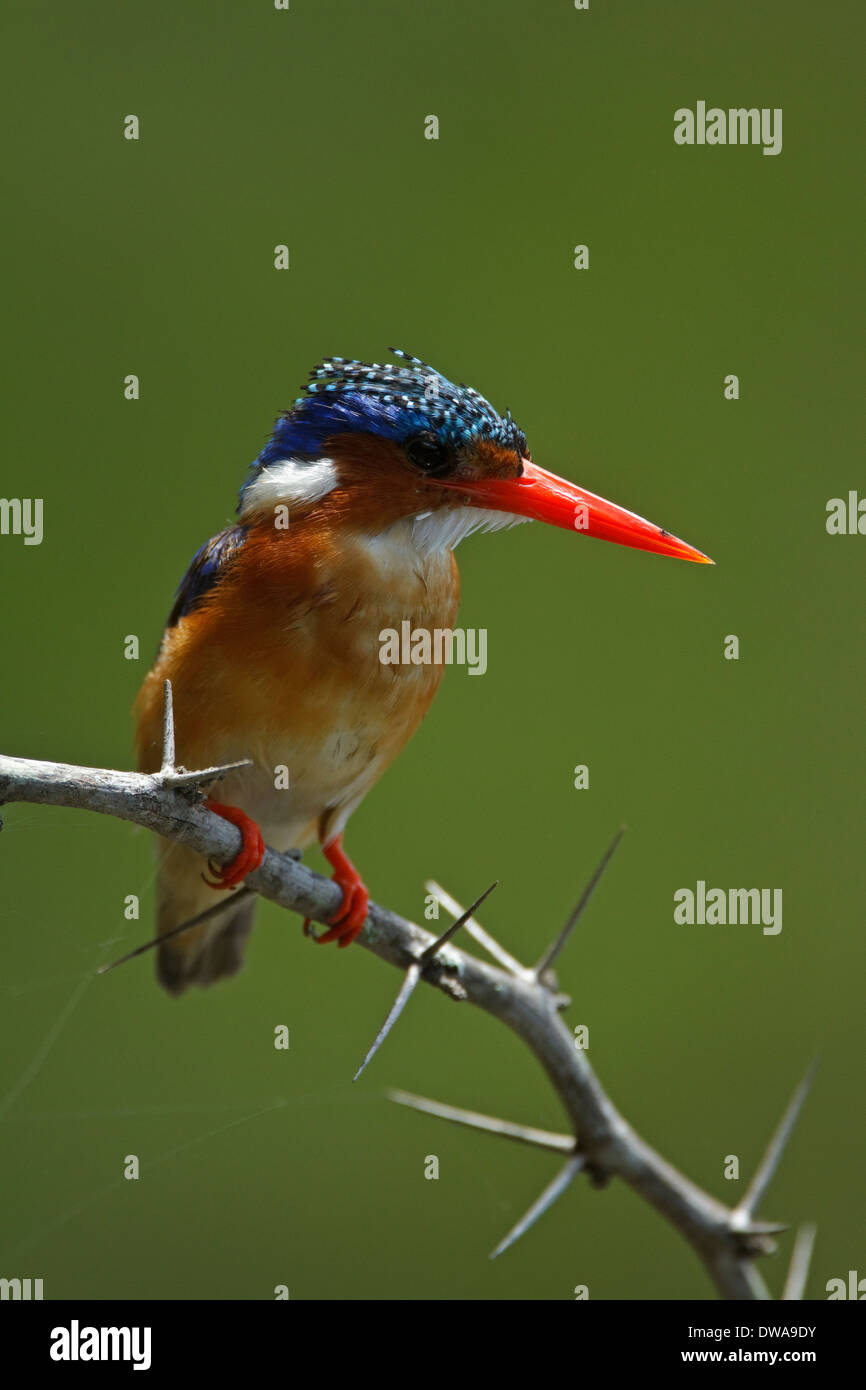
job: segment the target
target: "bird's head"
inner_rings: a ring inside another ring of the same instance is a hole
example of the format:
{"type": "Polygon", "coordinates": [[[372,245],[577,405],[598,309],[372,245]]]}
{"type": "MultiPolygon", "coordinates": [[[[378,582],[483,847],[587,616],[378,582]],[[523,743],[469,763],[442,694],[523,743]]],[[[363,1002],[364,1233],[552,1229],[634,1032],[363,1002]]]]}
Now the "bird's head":
{"type": "Polygon", "coordinates": [[[400,520],[416,518],[429,543],[452,547],[473,529],[494,529],[524,520],[536,520],[628,546],[703,563],[713,563],[703,554],[652,523],[533,464],[525,437],[509,413],[502,417],[475,388],[453,383],[416,357],[392,348],[398,363],[381,365],[331,357],[313,369],[303,395],[277,421],[269,443],[255,461],[241,492],[238,510],[243,523],[250,523],[284,503],[292,513],[320,510],[335,524],[350,525],[375,533],[400,520]]]}

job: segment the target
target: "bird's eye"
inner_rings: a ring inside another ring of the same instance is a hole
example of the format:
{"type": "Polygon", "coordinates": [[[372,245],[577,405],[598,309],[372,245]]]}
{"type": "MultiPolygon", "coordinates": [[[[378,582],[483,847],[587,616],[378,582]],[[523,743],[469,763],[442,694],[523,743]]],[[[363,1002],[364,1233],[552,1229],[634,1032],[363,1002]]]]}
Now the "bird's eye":
{"type": "Polygon", "coordinates": [[[436,476],[448,472],[451,465],[451,453],[448,446],[444,444],[431,432],[423,432],[410,439],[405,446],[407,456],[413,464],[429,475],[436,476]]]}

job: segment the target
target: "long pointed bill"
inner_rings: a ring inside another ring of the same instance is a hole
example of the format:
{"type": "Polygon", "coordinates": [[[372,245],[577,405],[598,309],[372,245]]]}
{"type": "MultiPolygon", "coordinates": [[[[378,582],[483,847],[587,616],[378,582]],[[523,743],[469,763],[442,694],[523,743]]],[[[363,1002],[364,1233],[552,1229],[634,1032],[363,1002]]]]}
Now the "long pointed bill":
{"type": "Polygon", "coordinates": [[[623,545],[704,564],[714,564],[711,559],[671,534],[637,515],[539,467],[527,460],[523,460],[523,475],[516,479],[481,479],[467,483],[442,480],[444,486],[468,495],[473,505],[538,520],[566,529],[623,545]]]}

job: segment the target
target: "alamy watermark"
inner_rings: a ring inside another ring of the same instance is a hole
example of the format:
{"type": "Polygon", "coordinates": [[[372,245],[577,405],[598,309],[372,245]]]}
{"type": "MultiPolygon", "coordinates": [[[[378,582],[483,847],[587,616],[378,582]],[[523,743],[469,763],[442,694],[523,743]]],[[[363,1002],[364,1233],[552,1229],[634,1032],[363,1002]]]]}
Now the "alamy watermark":
{"type": "Polygon", "coordinates": [[[722,925],[762,925],[764,935],[776,935],[782,931],[782,889],[707,888],[705,881],[698,880],[695,889],[683,888],[674,891],[674,922],[678,924],[722,925]]]}
{"type": "Polygon", "coordinates": [[[0,535],[10,535],[23,536],[25,545],[38,545],[42,543],[43,535],[43,498],[0,498],[0,535]]]}
{"type": "Polygon", "coordinates": [[[866,535],[866,498],[860,500],[857,490],[848,490],[847,498],[830,498],[826,504],[827,515],[825,525],[826,532],[831,535],[866,535]]]}
{"type": "Polygon", "coordinates": [[[679,145],[763,145],[762,155],[778,155],[782,149],[782,108],[728,108],[707,107],[706,101],[698,100],[694,112],[689,108],[678,108],[674,114],[674,141],[679,145]]]}
{"type": "Polygon", "coordinates": [[[152,1329],[148,1327],[123,1327],[87,1326],[81,1327],[77,1319],[73,1319],[69,1327],[59,1326],[53,1328],[51,1333],[50,1358],[55,1361],[132,1361],[134,1371],[150,1369],[151,1364],[151,1349],[152,1329]]]}
{"type": "Polygon", "coordinates": [[[379,660],[384,665],[466,665],[470,675],[484,674],[487,669],[487,629],[413,628],[409,620],[403,620],[400,629],[386,628],[379,632],[379,660]]]}
{"type": "Polygon", "coordinates": [[[15,1278],[0,1278],[0,1300],[5,1301],[38,1301],[43,1299],[43,1278],[15,1278]]]}

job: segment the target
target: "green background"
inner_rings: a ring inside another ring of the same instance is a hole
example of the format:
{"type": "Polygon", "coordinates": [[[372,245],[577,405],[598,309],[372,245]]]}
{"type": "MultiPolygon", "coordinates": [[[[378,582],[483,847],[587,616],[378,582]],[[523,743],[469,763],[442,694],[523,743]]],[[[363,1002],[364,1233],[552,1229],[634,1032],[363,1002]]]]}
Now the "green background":
{"type": "MultiPolygon", "coordinates": [[[[3,48],[7,177],[4,495],[44,497],[44,544],[2,536],[3,752],[103,766],[132,766],[130,707],[190,554],[229,520],[248,463],[321,354],[378,358],[396,342],[513,410],[539,463],[654,519],[715,557],[716,569],[685,565],[535,526],[463,543],[461,625],[489,629],[489,673],[481,680],[452,668],[421,731],[352,820],[346,843],[377,899],[418,920],[428,874],[464,901],[501,879],[481,919],[522,959],[532,962],[560,925],[618,824],[630,830],[559,971],[573,1023],[589,1024],[592,1061],[622,1112],[665,1156],[726,1201],[735,1200],[809,1058],[821,1054],[818,1080],[762,1215],[819,1224],[809,1296],[866,1261],[862,1240],[863,538],[826,535],[825,503],[864,483],[857,457],[862,218],[857,201],[863,6],[854,3],[606,4],[461,0],[267,3],[12,5],[3,48]],[[784,149],[676,147],[672,112],[697,103],[784,108],[784,149]],[[712,886],[783,888],[784,928],[675,926],[672,893],[702,877],[712,886]],[[739,1155],[743,1182],[724,1181],[725,1155],[739,1155]],[[141,401],[123,400],[125,374],[140,375],[141,401]],[[590,270],[572,268],[574,244],[590,245],[590,270]],[[590,765],[590,790],[572,788],[574,764],[590,765]],[[142,661],[123,660],[128,633],[140,635],[142,661]],[[286,242],[291,270],[273,269],[273,246],[286,242]],[[728,372],[740,375],[740,401],[722,398],[728,372]],[[127,113],[142,122],[137,144],[121,135],[127,113]],[[729,633],[740,636],[739,662],[721,655],[729,633]],[[441,119],[438,143],[422,137],[429,113],[441,119]]],[[[491,1265],[486,1255],[555,1173],[557,1159],[406,1112],[384,1099],[390,1085],[547,1127],[563,1127],[560,1106],[532,1057],[493,1019],[422,990],[369,1072],[353,1087],[350,1078],[396,992],[399,977],[367,952],[314,950],[295,917],[264,903],[242,976],[175,1002],[156,988],[147,959],[95,980],[93,969],[151,934],[153,882],[149,836],[117,821],[59,809],[9,806],[2,836],[2,1276],[43,1277],[46,1297],[269,1298],[280,1283],[296,1298],[559,1298],[674,1298],[714,1296],[706,1275],[682,1240],[621,1183],[597,1193],[580,1181],[519,1245],[491,1265]],[[124,1155],[140,1156],[140,1181],[122,1180],[124,1155]],[[128,893],[141,894],[141,921],[123,920],[128,893]],[[275,1025],[291,1028],[290,1051],[274,1051],[275,1025]],[[440,1180],[424,1180],[426,1154],[439,1155],[440,1180]]],[[[763,1268],[778,1293],[792,1236],[763,1268]]]]}

